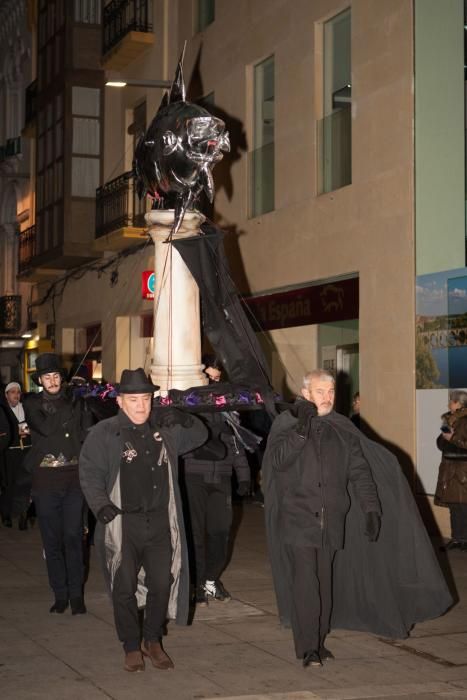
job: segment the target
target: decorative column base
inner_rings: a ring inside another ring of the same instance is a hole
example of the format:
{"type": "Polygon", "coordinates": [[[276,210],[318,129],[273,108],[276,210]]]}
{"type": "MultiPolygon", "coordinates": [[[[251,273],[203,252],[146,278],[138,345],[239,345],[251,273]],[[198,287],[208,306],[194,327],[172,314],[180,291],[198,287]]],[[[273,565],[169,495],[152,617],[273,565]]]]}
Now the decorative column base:
{"type": "MultiPolygon", "coordinates": [[[[167,240],[174,222],[174,210],[153,210],[145,216],[155,248],[154,336],[151,376],[154,383],[160,386],[160,391],[163,396],[171,388],[183,390],[193,386],[208,384],[208,380],[203,371],[204,366],[201,362],[201,337],[199,291],[195,281],[178,252],[167,240]]],[[[186,212],[181,226],[174,239],[196,236],[200,231],[200,226],[206,218],[198,212],[186,212]]]]}

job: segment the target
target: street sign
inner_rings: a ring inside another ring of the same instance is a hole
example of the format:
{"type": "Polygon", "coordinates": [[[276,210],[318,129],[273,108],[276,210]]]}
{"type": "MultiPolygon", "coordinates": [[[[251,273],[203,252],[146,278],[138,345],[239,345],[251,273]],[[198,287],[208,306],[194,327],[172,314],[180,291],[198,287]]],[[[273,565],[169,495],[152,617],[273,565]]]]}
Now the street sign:
{"type": "Polygon", "coordinates": [[[154,271],[148,270],[142,272],[142,299],[154,300],[155,282],[155,275],[154,271]]]}

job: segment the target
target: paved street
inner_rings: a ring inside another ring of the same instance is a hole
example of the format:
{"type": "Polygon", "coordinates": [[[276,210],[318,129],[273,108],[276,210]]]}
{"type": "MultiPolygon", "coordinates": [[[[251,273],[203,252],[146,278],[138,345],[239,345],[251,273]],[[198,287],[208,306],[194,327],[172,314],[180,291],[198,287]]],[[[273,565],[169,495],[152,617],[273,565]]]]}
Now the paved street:
{"type": "Polygon", "coordinates": [[[195,700],[215,698],[253,700],[311,700],[316,698],[334,700],[397,698],[424,700],[431,698],[467,698],[467,553],[453,552],[449,559],[461,601],[443,618],[417,626],[410,639],[396,644],[361,633],[337,631],[330,636],[328,645],[337,658],[321,668],[303,668],[294,656],[290,631],[279,628],[265,544],[262,507],[248,503],[238,514],[240,521],[232,560],[222,580],[235,598],[229,603],[213,603],[197,614],[191,626],[183,628],[170,624],[165,646],[175,663],[175,671],[158,671],[147,665],[145,673],[129,674],[122,669],[123,654],[114,632],[111,609],[97,562],[93,561],[86,592],[88,615],[72,617],[69,611],[62,615],[51,615],[48,611],[52,598],[48,586],[37,525],[26,532],[0,527],[0,700],[103,700],[158,699],[195,700]]]}

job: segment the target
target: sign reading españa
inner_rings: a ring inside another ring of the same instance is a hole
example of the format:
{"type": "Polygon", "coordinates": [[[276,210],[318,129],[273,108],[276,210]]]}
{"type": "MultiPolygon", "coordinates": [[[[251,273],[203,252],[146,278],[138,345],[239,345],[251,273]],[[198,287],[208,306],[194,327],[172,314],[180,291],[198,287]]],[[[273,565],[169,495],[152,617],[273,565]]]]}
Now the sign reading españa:
{"type": "Polygon", "coordinates": [[[269,330],[337,321],[355,319],[359,317],[359,284],[358,277],[324,284],[308,286],[283,292],[278,292],[255,297],[245,298],[245,303],[263,330],[269,330]]]}

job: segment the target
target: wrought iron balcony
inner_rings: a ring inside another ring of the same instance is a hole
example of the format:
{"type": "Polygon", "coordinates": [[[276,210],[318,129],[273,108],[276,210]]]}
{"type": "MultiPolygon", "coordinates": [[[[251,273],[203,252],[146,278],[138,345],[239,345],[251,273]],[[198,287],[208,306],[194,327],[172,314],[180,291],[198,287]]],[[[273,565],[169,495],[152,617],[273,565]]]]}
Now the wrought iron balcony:
{"type": "Polygon", "coordinates": [[[21,330],[21,295],[8,295],[0,297],[0,333],[6,334],[17,333],[21,330]]]}
{"type": "Polygon", "coordinates": [[[35,80],[31,83],[30,83],[26,89],[25,102],[25,127],[28,127],[35,119],[37,115],[37,80],[35,80]]]}
{"type": "Polygon", "coordinates": [[[28,269],[31,265],[32,260],[36,254],[36,226],[34,225],[19,233],[18,260],[18,271],[21,273],[28,269]]]}
{"type": "Polygon", "coordinates": [[[107,234],[129,227],[140,229],[145,227],[144,215],[148,209],[146,199],[139,200],[136,191],[133,171],[129,171],[112,180],[96,190],[96,230],[95,237],[98,238],[107,234]]]}
{"type": "Polygon", "coordinates": [[[152,33],[152,3],[148,0],[111,0],[103,9],[103,47],[102,51],[104,56],[110,51],[128,34],[132,32],[152,33]]]}
{"type": "Polygon", "coordinates": [[[17,137],[8,139],[5,145],[0,147],[0,162],[10,157],[15,156],[22,153],[21,142],[21,137],[17,137]]]}

